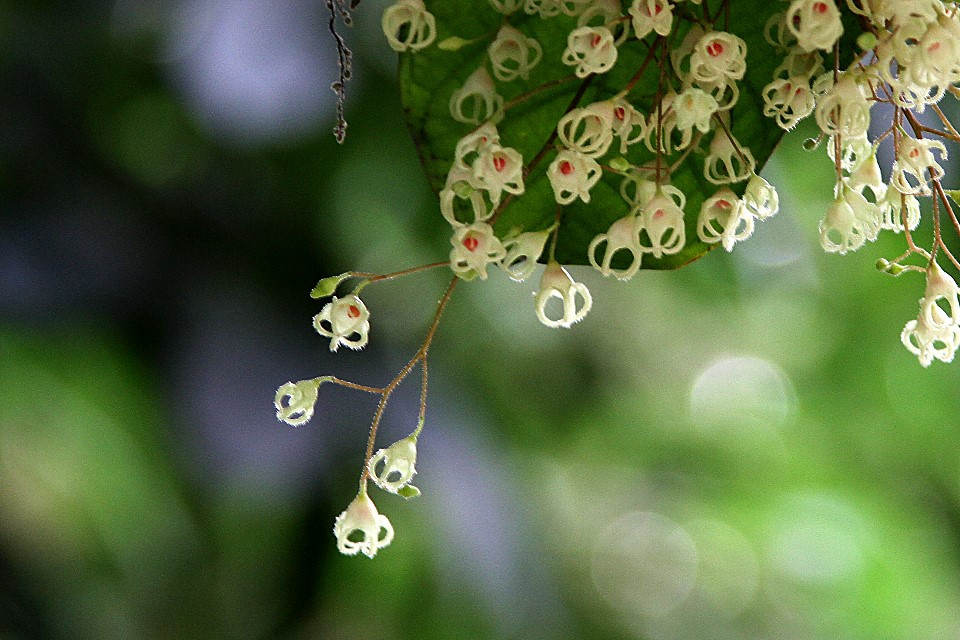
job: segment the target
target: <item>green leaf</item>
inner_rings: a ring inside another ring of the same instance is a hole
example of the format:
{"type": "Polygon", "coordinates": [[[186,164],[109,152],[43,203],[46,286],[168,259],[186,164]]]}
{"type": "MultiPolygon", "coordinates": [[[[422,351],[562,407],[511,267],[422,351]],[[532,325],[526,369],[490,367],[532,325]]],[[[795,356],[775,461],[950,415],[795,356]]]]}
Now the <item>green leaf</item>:
{"type": "MultiPolygon", "coordinates": [[[[437,193],[443,188],[457,141],[476,127],[454,121],[449,112],[450,97],[481,64],[490,69],[487,49],[504,20],[542,44],[544,56],[527,81],[497,82],[498,91],[508,101],[543,84],[571,75],[573,68],[560,61],[569,32],[576,27],[576,19],[562,15],[546,20],[519,11],[506,18],[492,9],[488,0],[434,0],[426,5],[436,18],[438,43],[454,37],[468,41],[455,51],[444,51],[433,45],[415,53],[402,53],[399,73],[404,114],[430,184],[437,193]]],[[[527,164],[545,145],[579,90],[579,107],[611,97],[620,92],[641,65],[653,36],[643,43],[632,36],[620,48],[617,64],[609,73],[556,85],[509,109],[498,127],[503,144],[518,149],[527,164]]],[[[784,9],[783,3],[748,0],[729,0],[729,29],[748,43],[747,75],[740,84],[741,96],[732,113],[732,131],[737,140],[752,151],[760,169],[770,156],[783,133],[773,121],[762,115],[762,89],[770,81],[781,58],[764,39],[764,28],[772,13],[784,9]]],[[[612,223],[629,212],[618,192],[622,177],[606,171],[592,191],[590,204],[577,201],[563,209],[556,256],[563,264],[587,264],[587,247],[596,234],[605,233],[612,223]]],[[[701,203],[718,189],[703,177],[703,154],[694,151],[673,175],[672,184],[686,193],[686,247],[678,254],[658,259],[644,255],[643,268],[675,269],[699,258],[713,247],[697,240],[696,223],[701,203]]],[[[555,153],[551,148],[525,180],[526,192],[507,205],[494,227],[499,238],[512,230],[535,231],[547,228],[554,220],[557,207],[545,172],[555,153]]],[[[644,114],[650,113],[657,90],[659,71],[654,61],[627,98],[644,114]]],[[[845,33],[841,43],[842,61],[852,59],[860,30],[848,12],[844,13],[845,33]]],[[[632,146],[626,158],[636,166],[651,161],[652,155],[641,142],[632,146]]],[[[685,20],[675,20],[674,47],[692,25],[685,20]]],[[[675,10],[700,14],[700,8],[685,2],[675,10]]],[[[609,153],[615,155],[619,148],[616,140],[609,153]]],[[[732,188],[742,195],[744,182],[732,188]]],[[[700,145],[705,151],[710,139],[708,135],[700,145]]],[[[437,224],[446,224],[437,211],[437,224]]],[[[717,29],[725,28],[721,17],[717,29]]]]}
{"type": "Polygon", "coordinates": [[[946,190],[945,188],[944,193],[954,200],[954,202],[960,204],[960,190],[946,190]]]}
{"type": "Polygon", "coordinates": [[[398,490],[397,494],[407,499],[415,498],[421,495],[420,490],[416,487],[412,485],[406,485],[398,490]]]}
{"type": "Polygon", "coordinates": [[[314,299],[318,299],[333,295],[340,283],[350,277],[349,272],[338,275],[325,278],[319,281],[310,293],[310,297],[314,299]]]}

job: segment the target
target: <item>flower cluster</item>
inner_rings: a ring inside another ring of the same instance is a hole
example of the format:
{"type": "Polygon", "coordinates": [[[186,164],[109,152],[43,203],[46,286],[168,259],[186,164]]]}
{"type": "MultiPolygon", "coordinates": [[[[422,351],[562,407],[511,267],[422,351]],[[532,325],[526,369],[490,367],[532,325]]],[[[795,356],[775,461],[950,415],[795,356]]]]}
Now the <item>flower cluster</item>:
{"type": "Polygon", "coordinates": [[[825,251],[843,255],[877,239],[882,230],[905,234],[908,251],[896,260],[877,263],[884,272],[896,275],[910,270],[927,273],[927,289],[918,318],[909,322],[901,335],[903,343],[926,367],[935,359],[950,361],[956,348],[955,314],[925,300],[955,300],[955,286],[934,259],[939,250],[960,270],[960,266],[939,234],[943,213],[960,229],[954,209],[941,184],[947,152],[943,140],[960,141],[960,136],[936,104],[960,81],[960,13],[955,5],[934,0],[889,1],[885,0],[847,0],[846,5],[868,29],[857,41],[868,52],[845,67],[832,51],[843,32],[840,9],[833,0],[792,0],[784,13],[775,15],[767,25],[767,39],[785,58],[763,91],[764,113],[786,130],[813,114],[836,170],[835,197],[819,224],[820,243],[825,251]],[[935,238],[929,251],[916,246],[910,233],[921,221],[919,197],[932,199],[935,238]],[[885,102],[892,107],[893,117],[888,128],[873,139],[869,138],[873,106],[885,102]],[[932,105],[945,130],[920,124],[916,115],[932,105]],[[878,149],[885,141],[892,146],[892,161],[885,180],[878,159],[878,149]],[[901,263],[915,254],[925,262],[924,267],[901,263]]]}
{"type": "MultiPolygon", "coordinates": [[[[935,360],[951,362],[960,346],[960,287],[940,264],[960,265],[941,236],[941,228],[960,230],[950,191],[944,189],[946,141],[960,143],[960,135],[937,105],[947,94],[960,94],[960,10],[955,3],[930,0],[783,0],[783,9],[768,21],[763,34],[780,61],[761,92],[743,85],[748,71],[748,48],[732,23],[697,0],[488,0],[499,27],[470,41],[453,35],[436,44],[441,51],[455,51],[471,43],[483,58],[477,68],[466,68],[433,103],[450,116],[439,152],[429,160],[447,171],[439,195],[440,214],[452,228],[448,260],[385,275],[350,272],[319,283],[313,297],[330,299],[312,321],[317,332],[329,340],[329,350],[364,348],[368,341],[371,315],[357,294],[370,283],[445,265],[454,273],[422,346],[389,384],[378,389],[328,376],[282,384],[275,397],[276,418],[296,427],[312,419],[321,384],[330,383],[379,396],[356,497],[335,520],[334,533],[341,553],[373,556],[392,541],[395,531],[367,494],[370,484],[408,499],[420,494],[411,482],[416,472],[417,442],[425,420],[428,351],[444,308],[459,280],[487,279],[498,268],[515,281],[526,281],[545,262],[533,302],[535,316],[548,328],[568,328],[586,318],[593,296],[558,259],[558,246],[569,254],[565,231],[584,226],[565,217],[593,206],[594,235],[580,260],[606,276],[628,281],[643,267],[677,264],[706,245],[732,250],[779,210],[778,191],[758,173],[758,158],[744,141],[756,140],[737,106],[744,91],[763,114],[784,131],[810,116],[821,132],[812,149],[824,141],[837,175],[831,202],[819,222],[819,241],[825,252],[843,254],[858,250],[886,231],[903,234],[908,250],[895,260],[878,260],[878,269],[889,274],[924,272],[926,285],[917,317],[906,323],[900,341],[926,368],[935,360]],[[423,373],[420,420],[413,433],[374,453],[378,425],[392,392],[418,364],[423,373]],[[549,135],[538,151],[527,128],[515,126],[512,108],[567,82],[581,82],[572,103],[549,124],[549,135]],[[846,11],[857,15],[861,55],[840,59],[846,11]],[[919,248],[910,233],[921,223],[921,199],[932,202],[933,245],[919,248]],[[540,19],[563,25],[563,52],[538,40],[540,19]],[[547,53],[569,74],[529,88],[530,79],[543,76],[547,53]],[[880,135],[872,125],[878,103],[887,103],[894,116],[880,135]],[[552,219],[516,216],[526,205],[556,207],[552,219]],[[349,277],[363,279],[350,294],[338,298],[336,288],[349,277]],[[916,115],[930,108],[944,128],[922,124],[916,115]],[[644,62],[624,71],[624,60],[636,61],[636,51],[644,52],[644,62]],[[679,188],[694,182],[703,186],[692,192],[679,188]],[[907,262],[920,255],[922,265],[907,262]]],[[[381,15],[388,46],[409,57],[434,44],[439,27],[423,0],[397,0],[381,15]]]]}
{"type": "Polygon", "coordinates": [[[472,72],[450,98],[450,115],[455,121],[474,126],[457,143],[441,197],[441,213],[453,227],[450,269],[465,278],[487,278],[487,265],[497,264],[517,281],[529,277],[553,233],[539,292],[535,296],[535,314],[548,327],[567,327],[583,318],[590,307],[590,293],[553,259],[565,207],[591,204],[593,191],[612,174],[623,197],[622,212],[590,242],[585,260],[604,275],[626,280],[638,273],[645,254],[658,261],[681,252],[688,243],[687,196],[671,183],[671,175],[706,138],[709,143],[702,165],[703,179],[719,189],[703,201],[696,227],[699,240],[728,248],[751,235],[756,222],[776,213],[779,201],[773,187],[756,175],[757,165],[751,150],[737,139],[731,113],[740,98],[739,84],[747,72],[747,44],[738,35],[697,22],[668,54],[665,46],[681,18],[674,3],[666,0],[634,0],[625,6],[618,0],[490,0],[491,7],[508,18],[489,42],[485,64],[472,72]],[[568,15],[577,18],[560,59],[579,79],[611,72],[617,65],[621,47],[643,39],[650,54],[635,76],[619,93],[587,104],[574,104],[557,120],[554,150],[548,145],[534,158],[523,158],[503,141],[497,128],[515,102],[504,102],[505,84],[526,78],[543,57],[543,43],[509,22],[518,11],[545,19],[568,15]],[[524,232],[497,233],[496,222],[513,197],[523,196],[526,177],[542,159],[547,165],[545,174],[558,207],[557,223],[523,243],[524,232]],[[632,97],[632,88],[645,73],[661,77],[654,99],[632,97]],[[564,313],[552,317],[545,311],[548,300],[561,299],[564,313]],[[633,165],[623,156],[637,157],[637,150],[649,160],[633,165]],[[519,246],[525,246],[522,270],[516,267],[519,246]],[[748,190],[752,198],[738,196],[748,190]]]}

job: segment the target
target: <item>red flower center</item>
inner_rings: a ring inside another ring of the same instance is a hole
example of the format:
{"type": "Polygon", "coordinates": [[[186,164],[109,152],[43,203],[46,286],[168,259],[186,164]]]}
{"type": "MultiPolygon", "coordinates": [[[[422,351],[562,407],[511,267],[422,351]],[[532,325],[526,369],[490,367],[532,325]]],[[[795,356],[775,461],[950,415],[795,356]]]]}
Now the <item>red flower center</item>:
{"type": "Polygon", "coordinates": [[[916,158],[920,155],[920,151],[917,149],[912,149],[908,154],[910,158],[916,158]]]}
{"type": "Polygon", "coordinates": [[[622,107],[617,107],[614,111],[614,115],[618,120],[623,121],[625,118],[625,109],[622,107]]]}
{"type": "Polygon", "coordinates": [[[463,239],[462,243],[465,248],[469,251],[473,252],[477,249],[480,243],[476,237],[472,236],[468,236],[463,239]]]}
{"type": "Polygon", "coordinates": [[[356,305],[350,305],[347,310],[348,316],[352,318],[358,318],[361,313],[359,309],[356,305]]]}
{"type": "Polygon", "coordinates": [[[559,167],[560,172],[564,175],[568,175],[572,173],[574,169],[573,165],[568,161],[562,161],[559,167]]]}
{"type": "Polygon", "coordinates": [[[716,57],[722,54],[724,50],[724,47],[722,43],[718,41],[715,41],[707,45],[706,50],[708,54],[712,57],[716,57]]]}
{"type": "Polygon", "coordinates": [[[726,200],[721,199],[716,202],[716,206],[724,210],[731,208],[731,203],[726,200]]]}
{"type": "Polygon", "coordinates": [[[596,48],[600,43],[602,39],[600,35],[599,34],[595,34],[591,40],[591,47],[596,48]]]}
{"type": "Polygon", "coordinates": [[[828,7],[826,3],[822,2],[816,2],[813,6],[813,10],[817,13],[822,14],[826,13],[828,11],[828,7]]]}
{"type": "Polygon", "coordinates": [[[657,209],[653,216],[654,219],[658,219],[662,218],[665,214],[663,210],[661,209],[657,209]]]}
{"type": "Polygon", "coordinates": [[[506,159],[502,156],[495,156],[493,159],[493,163],[494,169],[498,172],[502,171],[506,165],[506,159]]]}

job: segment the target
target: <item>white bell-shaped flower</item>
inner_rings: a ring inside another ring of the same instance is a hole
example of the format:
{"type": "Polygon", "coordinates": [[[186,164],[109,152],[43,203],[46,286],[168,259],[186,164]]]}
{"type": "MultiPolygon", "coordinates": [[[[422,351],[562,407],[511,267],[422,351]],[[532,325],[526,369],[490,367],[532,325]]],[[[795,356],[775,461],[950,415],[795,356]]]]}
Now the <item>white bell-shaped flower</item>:
{"type": "Polygon", "coordinates": [[[836,6],[834,0],[793,0],[787,10],[785,17],[785,23],[787,28],[796,39],[800,47],[807,51],[812,51],[817,49],[826,50],[831,50],[844,31],[839,11],[836,6]]]}
{"type": "Polygon", "coordinates": [[[504,258],[500,262],[501,267],[511,279],[520,282],[524,281],[532,274],[543,251],[550,234],[550,230],[535,232],[526,232],[506,238],[502,243],[506,251],[504,258]]]}
{"type": "Polygon", "coordinates": [[[701,133],[707,133],[711,127],[711,118],[718,109],[718,104],[713,96],[696,87],[689,87],[677,96],[672,106],[676,113],[676,128],[684,133],[696,127],[701,133]]]}
{"type": "Polygon", "coordinates": [[[484,67],[480,67],[469,76],[462,87],[453,93],[450,100],[450,112],[455,121],[470,124],[477,124],[489,120],[498,123],[503,117],[504,99],[497,93],[495,84],[493,79],[484,67]]]}
{"type": "Polygon", "coordinates": [[[614,122],[614,107],[609,103],[600,102],[591,104],[586,107],[573,109],[559,120],[557,128],[559,141],[568,148],[595,159],[605,154],[612,143],[614,122]]]}
{"type": "Polygon", "coordinates": [[[819,233],[821,246],[826,252],[844,254],[858,249],[866,242],[868,234],[865,223],[857,216],[846,197],[847,192],[842,190],[819,223],[819,233]]]}
{"type": "Polygon", "coordinates": [[[745,76],[747,47],[744,40],[733,34],[721,31],[710,31],[701,36],[694,46],[690,60],[689,81],[698,84],[730,83],[741,79],[745,76]]]}
{"type": "Polygon", "coordinates": [[[538,291],[535,296],[535,309],[537,317],[544,325],[553,328],[568,328],[585,317],[592,306],[592,298],[589,291],[585,285],[575,282],[566,270],[555,261],[551,261],[545,268],[538,291]],[[554,320],[547,315],[547,304],[553,298],[558,298],[562,304],[562,315],[554,320]]]}
{"type": "Polygon", "coordinates": [[[906,225],[909,230],[915,230],[919,224],[921,217],[919,202],[916,196],[903,194],[892,186],[888,186],[883,196],[878,203],[881,220],[881,228],[899,233],[904,230],[904,206],[906,213],[906,225]]]}
{"type": "Polygon", "coordinates": [[[657,185],[654,181],[645,178],[646,173],[633,167],[625,176],[623,181],[621,182],[620,191],[621,196],[629,206],[632,211],[644,207],[653,197],[657,191],[657,185]]]}
{"type": "Polygon", "coordinates": [[[786,79],[782,78],[776,79],[764,87],[762,94],[764,101],[763,112],[765,116],[773,118],[780,127],[785,130],[792,130],[798,122],[812,113],[816,105],[816,101],[807,81],[801,77],[793,76],[786,79]]]}
{"type": "Polygon", "coordinates": [[[686,239],[683,207],[685,206],[686,198],[676,187],[665,185],[659,188],[653,197],[641,210],[637,228],[639,249],[645,253],[652,253],[655,258],[677,253],[684,247],[686,239]]]}
{"type": "Polygon", "coordinates": [[[293,426],[299,426],[309,421],[313,415],[318,396],[318,389],[322,379],[313,379],[286,383],[278,388],[275,398],[275,406],[277,419],[293,426]]]}
{"type": "Polygon", "coordinates": [[[960,27],[955,16],[939,15],[937,23],[931,24],[915,48],[916,52],[911,61],[911,69],[918,70],[919,76],[924,78],[929,84],[946,85],[956,83],[960,78],[960,27]]]}
{"type": "Polygon", "coordinates": [[[933,151],[938,151],[942,160],[947,160],[947,151],[943,143],[937,140],[917,139],[904,135],[900,140],[900,146],[893,165],[891,184],[902,193],[910,195],[928,195],[930,191],[928,184],[928,180],[942,178],[945,171],[933,155],[933,151]]]}
{"type": "MultiPolygon", "coordinates": [[[[454,156],[454,164],[460,168],[472,170],[474,164],[481,154],[492,148],[500,146],[500,136],[495,124],[487,122],[462,138],[456,144],[454,156]]],[[[448,178],[448,185],[451,183],[448,178]]]]}
{"type": "Polygon", "coordinates": [[[869,190],[873,197],[873,201],[879,204],[886,192],[887,187],[883,180],[876,153],[876,146],[872,145],[870,151],[854,168],[850,173],[848,182],[851,187],[860,193],[869,190]]]}
{"type": "Polygon", "coordinates": [[[583,78],[591,74],[602,74],[612,69],[617,60],[618,52],[612,32],[606,26],[594,27],[585,26],[576,28],[568,35],[567,46],[562,55],[562,60],[566,65],[575,66],[575,73],[578,77],[583,78]]]}
{"type": "Polygon", "coordinates": [[[370,558],[374,557],[379,549],[386,547],[391,543],[394,536],[394,530],[389,520],[378,512],[373,502],[363,489],[341,514],[335,520],[333,532],[337,539],[338,550],[345,555],[356,555],[359,551],[370,558]],[[356,534],[361,536],[360,540],[355,540],[356,534]]]}
{"type": "Polygon", "coordinates": [[[749,213],[741,200],[728,188],[723,188],[702,203],[697,225],[699,239],[708,244],[720,242],[729,253],[736,242],[744,240],[750,237],[754,230],[754,217],[749,213]]]}
{"type": "Polygon", "coordinates": [[[960,331],[956,326],[948,324],[947,314],[939,307],[933,307],[930,319],[922,309],[917,319],[907,322],[901,334],[902,344],[913,354],[918,357],[920,364],[924,367],[928,367],[934,359],[947,363],[951,363],[960,344],[960,331]],[[929,320],[933,321],[932,325],[929,320]]]}
{"type": "Polygon", "coordinates": [[[422,0],[398,0],[394,4],[387,8],[382,15],[381,26],[391,48],[398,52],[403,52],[408,50],[417,51],[430,45],[436,37],[435,17],[426,9],[422,0]]]}
{"type": "Polygon", "coordinates": [[[515,149],[494,144],[482,150],[473,165],[473,172],[477,185],[487,191],[494,205],[499,204],[503,192],[519,195],[523,193],[525,189],[523,178],[523,163],[522,156],[515,149]]]}
{"type": "Polygon", "coordinates": [[[410,483],[416,473],[415,466],[417,450],[416,446],[417,438],[411,435],[394,443],[387,448],[378,450],[370,459],[368,465],[368,470],[370,477],[379,488],[395,494],[410,483]]]}
{"type": "Polygon", "coordinates": [[[554,192],[556,203],[566,205],[579,198],[585,203],[590,203],[590,190],[599,181],[602,171],[599,165],[594,159],[574,150],[566,149],[559,152],[548,168],[547,175],[554,192]]]}
{"type": "Polygon", "coordinates": [[[615,221],[605,234],[599,234],[592,240],[588,248],[588,258],[591,265],[606,277],[612,275],[621,280],[628,280],[633,277],[640,268],[643,255],[639,246],[637,227],[637,217],[631,214],[615,221]],[[617,269],[610,266],[616,254],[626,252],[630,254],[630,263],[625,269],[617,269]],[[596,258],[596,250],[605,244],[602,259],[599,263],[596,258]]]}
{"type": "Polygon", "coordinates": [[[749,179],[742,199],[747,211],[760,220],[764,220],[777,214],[779,210],[779,197],[775,187],[758,175],[754,174],[749,179]]]}
{"type": "Polygon", "coordinates": [[[504,258],[506,252],[501,242],[494,234],[492,227],[483,221],[468,225],[459,225],[454,227],[454,232],[451,238],[452,249],[450,253],[450,265],[453,272],[463,279],[470,280],[478,276],[484,281],[487,277],[487,265],[498,262],[504,258]]]}
{"type": "Polygon", "coordinates": [[[711,142],[708,154],[704,162],[704,176],[710,182],[717,185],[734,183],[746,180],[754,173],[756,162],[749,148],[742,146],[733,139],[723,129],[718,129],[711,142]]]}
{"type": "Polygon", "coordinates": [[[843,179],[840,188],[844,192],[846,200],[861,224],[862,229],[867,241],[876,241],[882,226],[882,217],[879,206],[875,203],[868,201],[862,193],[852,188],[848,179],[843,179]]]}
{"type": "Polygon", "coordinates": [[[635,36],[641,40],[647,37],[651,32],[655,32],[661,36],[668,36],[671,30],[673,18],[672,5],[666,0],[634,0],[629,9],[629,13],[632,19],[632,25],[635,36]]]}
{"type": "Polygon", "coordinates": [[[530,71],[538,64],[542,57],[543,52],[542,47],[536,39],[528,37],[510,25],[504,25],[500,29],[496,37],[489,47],[488,51],[492,66],[494,75],[500,82],[508,82],[517,78],[528,79],[530,71]]]}
{"type": "Polygon", "coordinates": [[[940,268],[934,260],[927,271],[927,277],[925,293],[920,302],[922,314],[928,326],[939,329],[951,326],[955,329],[960,329],[960,301],[958,297],[960,291],[954,279],[940,268]],[[942,311],[942,316],[936,313],[937,308],[942,311]]]}
{"type": "Polygon", "coordinates": [[[331,338],[329,350],[335,353],[341,344],[355,350],[365,347],[368,341],[368,333],[370,328],[369,317],[369,312],[363,302],[354,293],[339,299],[335,295],[321,310],[313,319],[313,326],[320,335],[331,338]]]}
{"type": "Polygon", "coordinates": [[[870,122],[870,112],[873,102],[867,99],[864,89],[860,83],[864,80],[859,80],[850,74],[845,74],[818,100],[815,112],[817,124],[827,136],[839,135],[843,138],[853,138],[862,136],[867,132],[870,122]]]}

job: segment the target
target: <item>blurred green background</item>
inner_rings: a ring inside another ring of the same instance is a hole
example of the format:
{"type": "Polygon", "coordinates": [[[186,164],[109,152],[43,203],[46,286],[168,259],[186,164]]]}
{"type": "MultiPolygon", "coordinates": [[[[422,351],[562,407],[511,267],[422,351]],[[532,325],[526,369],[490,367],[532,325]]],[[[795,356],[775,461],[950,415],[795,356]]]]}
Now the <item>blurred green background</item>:
{"type": "MultiPolygon", "coordinates": [[[[349,136],[342,148],[332,140],[334,53],[319,0],[117,0],[0,3],[0,638],[524,639],[776,640],[960,638],[960,364],[921,367],[897,339],[904,322],[916,316],[922,281],[911,273],[896,281],[873,270],[875,258],[899,255],[903,239],[890,235],[844,259],[820,252],[815,227],[831,196],[831,165],[823,154],[799,150],[807,129],[787,138],[765,175],[781,187],[783,210],[730,255],[717,251],[678,273],[642,273],[625,285],[577,268],[596,300],[588,319],[567,332],[546,329],[533,316],[532,281],[518,286],[499,274],[459,287],[431,352],[431,393],[418,466],[423,497],[409,503],[377,491],[372,496],[397,529],[395,542],[372,560],[339,556],[330,528],[353,494],[373,398],[324,387],[313,422],[296,430],[276,422],[272,402],[277,385],[329,373],[367,384],[383,385],[419,345],[447,275],[435,272],[366,289],[373,340],[364,352],[331,354],[310,323],[321,306],[306,295],[320,277],[351,269],[387,271],[446,258],[449,240],[400,118],[394,58],[379,34],[380,1],[364,0],[349,37],[357,62],[348,102],[349,136]]],[[[417,406],[415,382],[391,402],[381,437],[385,445],[414,428],[417,406]]]]}

